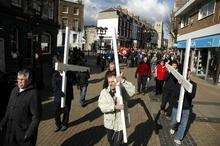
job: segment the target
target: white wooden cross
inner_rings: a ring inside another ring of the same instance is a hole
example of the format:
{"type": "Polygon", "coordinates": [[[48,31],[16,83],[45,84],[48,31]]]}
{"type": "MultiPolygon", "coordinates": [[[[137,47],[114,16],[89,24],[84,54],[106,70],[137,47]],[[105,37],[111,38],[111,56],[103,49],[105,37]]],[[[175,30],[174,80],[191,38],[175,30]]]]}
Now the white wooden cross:
{"type": "MultiPolygon", "coordinates": [[[[113,36],[112,35],[113,43],[114,56],[115,62],[116,72],[116,76],[119,77],[121,76],[120,73],[119,61],[118,56],[118,52],[117,45],[116,36],[117,32],[116,34],[116,29],[114,29],[113,36]]],[[[123,139],[124,143],[127,143],[127,134],[125,121],[125,117],[124,110],[121,110],[121,120],[123,128],[123,139]]],[[[121,93],[120,87],[118,86],[116,86],[116,96],[118,99],[121,105],[122,103],[123,105],[123,99],[121,93]]]]}
{"type": "Polygon", "coordinates": [[[187,72],[188,68],[189,58],[191,43],[191,39],[188,39],[187,42],[187,46],[185,52],[184,64],[183,69],[183,75],[182,75],[171,66],[168,64],[166,64],[167,69],[171,72],[178,81],[180,81],[181,85],[181,88],[178,102],[178,106],[176,120],[178,122],[180,122],[181,118],[183,102],[184,98],[185,88],[190,94],[192,91],[192,84],[186,79],[187,77],[187,72]]]}
{"type": "MultiPolygon", "coordinates": [[[[60,63],[56,62],[55,65],[55,70],[62,71],[63,71],[62,76],[62,90],[65,94],[66,96],[66,84],[67,80],[66,75],[66,71],[77,71],[81,72],[86,71],[90,71],[90,68],[81,66],[74,65],[70,65],[68,64],[69,44],[69,29],[70,28],[66,27],[65,34],[65,41],[64,52],[64,56],[63,63],[60,63]]],[[[65,97],[61,97],[61,108],[64,108],[65,106],[65,97]]]]}

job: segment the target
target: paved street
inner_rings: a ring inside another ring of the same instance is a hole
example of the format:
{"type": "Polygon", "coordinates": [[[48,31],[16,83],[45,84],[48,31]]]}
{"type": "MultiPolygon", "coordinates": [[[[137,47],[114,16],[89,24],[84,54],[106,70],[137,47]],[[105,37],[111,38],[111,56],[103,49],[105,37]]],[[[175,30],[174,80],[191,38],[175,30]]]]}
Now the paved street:
{"type": "MultiPolygon", "coordinates": [[[[94,65],[92,67],[92,73],[88,90],[88,97],[87,95],[88,105],[84,108],[80,107],[79,100],[79,90],[74,86],[74,100],[72,103],[72,107],[70,115],[70,127],[64,132],[53,133],[55,126],[53,116],[53,103],[51,97],[46,97],[51,94],[43,94],[45,95],[43,103],[43,116],[39,127],[37,145],[40,146],[60,146],[58,145],[67,146],[92,146],[90,145],[104,146],[108,145],[106,134],[103,125],[103,116],[97,106],[97,101],[100,90],[101,91],[103,82],[104,72],[99,72],[94,65]]],[[[169,122],[170,120],[165,117],[158,114],[160,102],[160,97],[154,97],[152,92],[153,80],[148,87],[149,91],[146,95],[135,95],[129,102],[129,111],[131,115],[131,126],[127,129],[128,133],[128,145],[141,146],[150,145],[155,146],[159,145],[166,146],[174,146],[173,139],[169,134],[169,122]]],[[[204,81],[194,77],[193,79],[198,83],[198,89],[196,97],[194,101],[194,107],[188,134],[186,136],[183,142],[183,145],[193,145],[216,146],[220,145],[220,139],[219,141],[220,133],[218,132],[220,129],[220,112],[219,86],[207,85],[204,81]]],[[[135,69],[137,68],[127,68],[122,65],[123,70],[124,69],[126,78],[136,85],[136,81],[134,77],[135,69]]],[[[92,60],[88,60],[88,64],[93,64],[92,60]]]]}

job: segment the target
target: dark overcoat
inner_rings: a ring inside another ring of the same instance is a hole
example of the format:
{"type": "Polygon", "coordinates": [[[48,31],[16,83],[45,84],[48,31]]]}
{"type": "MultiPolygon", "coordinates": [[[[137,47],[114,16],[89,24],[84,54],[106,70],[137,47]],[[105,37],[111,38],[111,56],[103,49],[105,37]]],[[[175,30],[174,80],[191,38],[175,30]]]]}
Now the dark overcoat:
{"type": "Polygon", "coordinates": [[[28,88],[21,92],[19,92],[19,88],[17,86],[12,90],[7,108],[7,110],[5,116],[1,122],[0,127],[6,127],[5,144],[6,145],[12,145],[17,144],[15,145],[30,146],[34,146],[36,143],[38,127],[39,126],[41,111],[41,106],[40,99],[38,98],[36,89],[31,85],[29,85],[28,88]]]}

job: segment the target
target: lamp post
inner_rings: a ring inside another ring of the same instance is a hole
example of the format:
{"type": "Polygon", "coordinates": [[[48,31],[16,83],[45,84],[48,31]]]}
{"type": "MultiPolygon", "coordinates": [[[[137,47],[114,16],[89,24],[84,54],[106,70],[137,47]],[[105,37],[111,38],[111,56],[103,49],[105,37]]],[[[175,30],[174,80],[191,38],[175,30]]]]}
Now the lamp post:
{"type": "Polygon", "coordinates": [[[102,46],[103,48],[102,44],[104,36],[105,35],[107,31],[107,27],[97,27],[97,34],[99,35],[100,43],[99,50],[101,54],[102,46]]]}

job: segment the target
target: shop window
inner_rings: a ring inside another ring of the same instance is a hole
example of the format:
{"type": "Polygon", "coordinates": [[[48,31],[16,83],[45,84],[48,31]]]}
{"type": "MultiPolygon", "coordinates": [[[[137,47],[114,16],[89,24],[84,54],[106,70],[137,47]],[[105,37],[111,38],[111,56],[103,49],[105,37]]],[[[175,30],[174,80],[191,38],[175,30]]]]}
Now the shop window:
{"type": "Polygon", "coordinates": [[[22,6],[21,3],[22,0],[11,0],[11,4],[14,6],[21,7],[22,6]]]}
{"type": "Polygon", "coordinates": [[[214,11],[215,7],[215,3],[213,0],[203,6],[199,9],[198,20],[202,19],[209,16],[213,14],[215,10],[214,11]]]}
{"type": "Polygon", "coordinates": [[[50,54],[51,52],[51,44],[50,46],[51,42],[51,38],[50,34],[46,33],[45,33],[41,35],[41,45],[42,53],[45,54],[50,54]]]}

